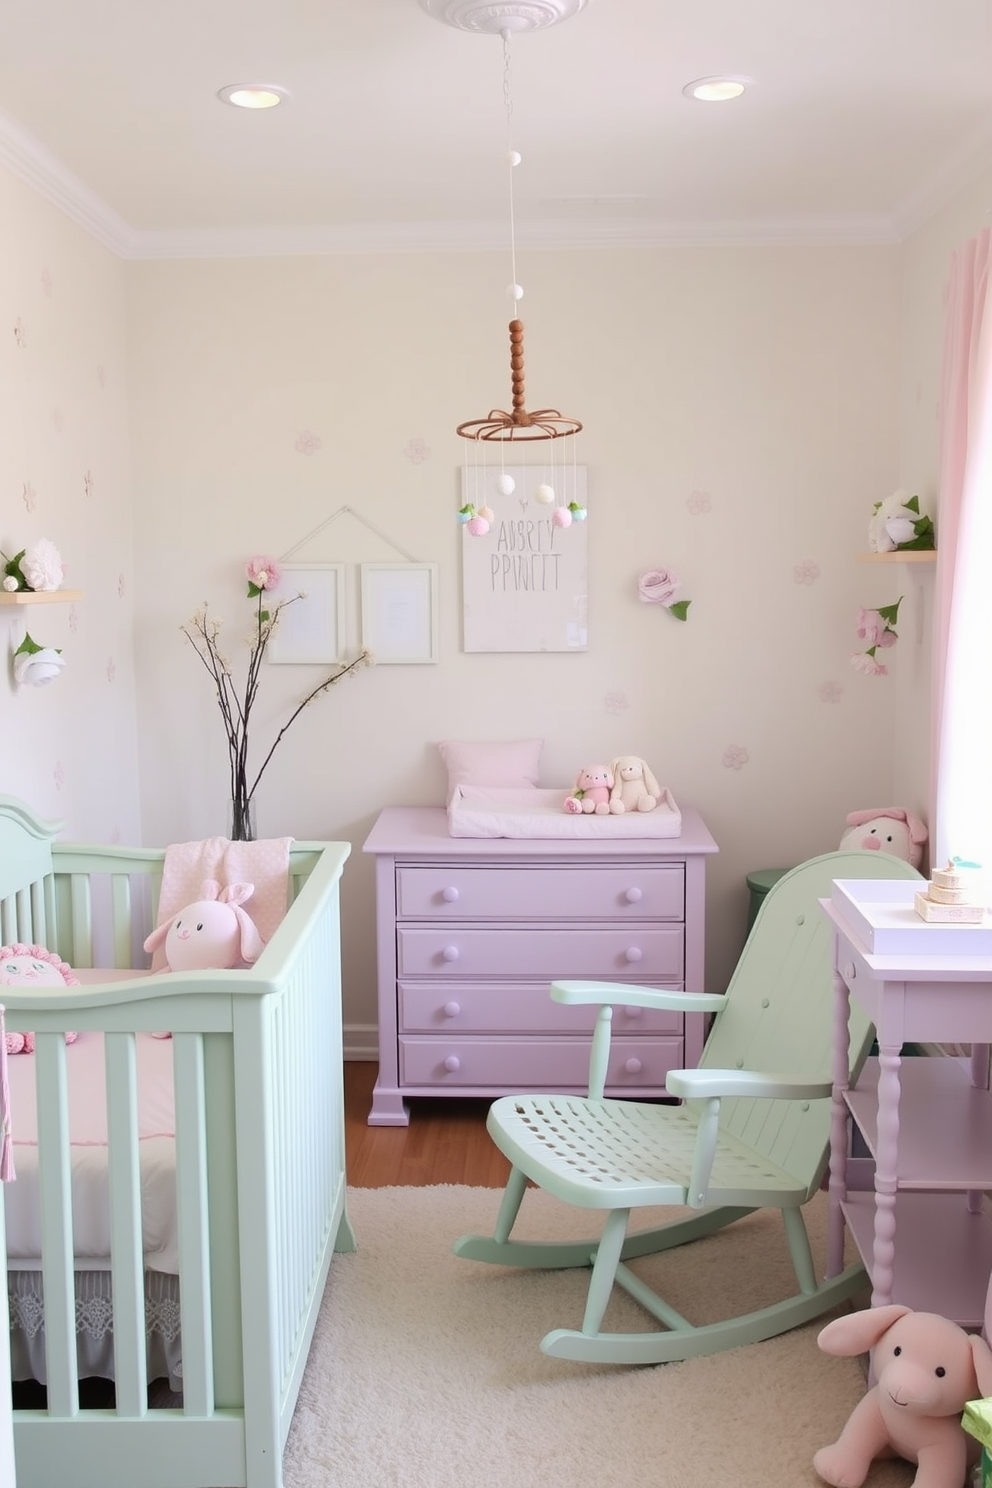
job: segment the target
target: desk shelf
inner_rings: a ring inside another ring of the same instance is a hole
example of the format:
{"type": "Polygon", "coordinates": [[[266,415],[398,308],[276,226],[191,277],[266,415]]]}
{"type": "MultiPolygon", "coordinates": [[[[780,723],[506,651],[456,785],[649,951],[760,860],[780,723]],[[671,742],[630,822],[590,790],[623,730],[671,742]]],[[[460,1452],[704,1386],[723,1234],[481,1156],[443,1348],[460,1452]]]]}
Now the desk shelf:
{"type": "MultiPolygon", "coordinates": [[[[943,1192],[992,1189],[992,1095],[971,1085],[970,1061],[946,1056],[905,1058],[900,1066],[899,1191],[943,1192]]],[[[877,1156],[877,1117],[879,1060],[869,1058],[855,1088],[845,1094],[846,1103],[873,1159],[877,1156]]]]}
{"type": "Polygon", "coordinates": [[[83,590],[63,590],[51,591],[29,591],[25,590],[10,592],[0,591],[0,606],[17,606],[60,603],[70,603],[83,598],[83,590]]]}

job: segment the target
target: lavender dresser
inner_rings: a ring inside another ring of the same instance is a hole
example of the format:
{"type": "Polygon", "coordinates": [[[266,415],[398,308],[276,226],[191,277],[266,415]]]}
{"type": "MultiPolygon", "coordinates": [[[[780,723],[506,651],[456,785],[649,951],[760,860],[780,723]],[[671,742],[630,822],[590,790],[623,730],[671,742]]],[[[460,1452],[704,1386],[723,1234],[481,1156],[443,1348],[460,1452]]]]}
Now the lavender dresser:
{"type": "MultiPolygon", "coordinates": [[[[407,1125],[407,1096],[492,1096],[519,1091],[584,1091],[594,1010],[553,1004],[547,991],[554,978],[587,978],[703,991],[706,857],[718,848],[695,810],[682,808],[682,835],[676,839],[474,839],[450,837],[444,808],[400,807],[383,810],[363,847],[376,858],[379,1071],[369,1122],[374,1125],[407,1125]]],[[[697,1063],[704,1036],[703,1015],[654,1012],[617,1007],[607,1094],[664,1095],[667,1070],[697,1063]]]]}

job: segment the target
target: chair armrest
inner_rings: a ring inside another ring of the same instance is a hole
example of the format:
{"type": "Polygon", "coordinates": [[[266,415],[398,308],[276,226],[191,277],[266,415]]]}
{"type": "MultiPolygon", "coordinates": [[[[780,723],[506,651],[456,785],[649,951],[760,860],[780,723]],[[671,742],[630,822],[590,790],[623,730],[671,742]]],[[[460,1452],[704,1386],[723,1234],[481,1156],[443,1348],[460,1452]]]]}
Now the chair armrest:
{"type": "Polygon", "coordinates": [[[637,1006],[666,1011],[690,1011],[708,1013],[718,1013],[726,1004],[726,994],[700,994],[676,990],[664,990],[612,982],[567,980],[552,982],[550,991],[552,999],[564,1004],[587,1004],[637,1006]]]}
{"type": "Polygon", "coordinates": [[[704,1069],[669,1070],[666,1081],[666,1089],[672,1094],[685,1099],[706,1098],[725,1096],[748,1096],[758,1098],[808,1100],[827,1098],[833,1094],[831,1081],[814,1081],[794,1076],[762,1073],[744,1070],[704,1069]]]}

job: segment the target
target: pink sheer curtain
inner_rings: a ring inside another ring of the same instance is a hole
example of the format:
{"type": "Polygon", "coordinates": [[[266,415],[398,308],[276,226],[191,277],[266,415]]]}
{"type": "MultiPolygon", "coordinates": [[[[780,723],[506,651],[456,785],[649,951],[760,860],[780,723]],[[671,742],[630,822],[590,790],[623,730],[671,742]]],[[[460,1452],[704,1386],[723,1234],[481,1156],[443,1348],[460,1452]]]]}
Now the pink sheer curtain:
{"type": "Polygon", "coordinates": [[[954,253],[946,306],[940,428],[940,490],[938,518],[932,725],[931,862],[938,865],[954,855],[976,860],[992,870],[992,519],[992,302],[986,303],[992,248],[992,230],[987,228],[954,253]]]}

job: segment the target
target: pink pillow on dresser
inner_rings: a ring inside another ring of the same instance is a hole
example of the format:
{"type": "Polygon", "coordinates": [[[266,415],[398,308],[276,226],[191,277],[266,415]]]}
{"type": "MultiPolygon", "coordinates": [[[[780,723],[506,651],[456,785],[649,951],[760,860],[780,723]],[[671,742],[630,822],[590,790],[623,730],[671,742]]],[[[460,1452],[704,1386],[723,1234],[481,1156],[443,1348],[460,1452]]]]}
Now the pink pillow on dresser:
{"type": "Polygon", "coordinates": [[[540,738],[504,741],[469,741],[455,740],[439,741],[438,748],[448,773],[447,799],[449,804],[457,786],[504,787],[538,787],[543,742],[540,738]]]}

